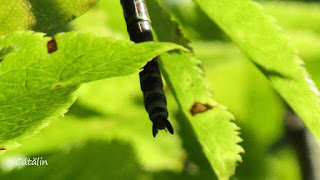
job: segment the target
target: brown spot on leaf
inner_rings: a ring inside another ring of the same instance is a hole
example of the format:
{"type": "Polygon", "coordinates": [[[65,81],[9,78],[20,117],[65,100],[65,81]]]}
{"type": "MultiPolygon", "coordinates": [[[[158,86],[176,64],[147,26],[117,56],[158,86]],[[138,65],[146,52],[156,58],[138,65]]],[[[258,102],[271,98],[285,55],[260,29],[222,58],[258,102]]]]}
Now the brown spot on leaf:
{"type": "Polygon", "coordinates": [[[63,86],[59,83],[54,86],[55,90],[57,88],[59,88],[63,86]]]}
{"type": "Polygon", "coordinates": [[[190,112],[193,116],[199,113],[202,113],[210,109],[213,109],[211,108],[213,107],[208,104],[204,104],[197,102],[195,103],[194,104],[190,110],[190,112]]]}
{"type": "Polygon", "coordinates": [[[0,64],[3,60],[4,59],[0,59],[0,64]]]}
{"type": "Polygon", "coordinates": [[[48,40],[47,47],[48,53],[52,53],[58,50],[56,41],[53,37],[49,42],[48,40]]]}
{"type": "Polygon", "coordinates": [[[0,147],[1,152],[2,151],[6,150],[8,149],[4,147],[0,147]]]}

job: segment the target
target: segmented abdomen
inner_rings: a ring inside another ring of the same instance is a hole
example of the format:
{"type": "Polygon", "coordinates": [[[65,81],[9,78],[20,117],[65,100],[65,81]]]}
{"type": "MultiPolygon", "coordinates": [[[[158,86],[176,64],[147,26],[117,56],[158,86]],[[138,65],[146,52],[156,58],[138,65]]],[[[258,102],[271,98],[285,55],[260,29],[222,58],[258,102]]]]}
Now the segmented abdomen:
{"type": "MultiPolygon", "coordinates": [[[[156,136],[158,129],[164,129],[167,127],[168,131],[173,134],[173,129],[171,125],[167,119],[168,118],[167,103],[165,95],[163,88],[163,84],[159,68],[156,57],[145,66],[140,74],[140,80],[141,88],[143,92],[144,96],[144,101],[145,107],[149,115],[150,119],[153,123],[153,135],[156,136]]],[[[123,8],[129,34],[131,40],[137,43],[149,41],[153,41],[153,37],[152,33],[151,22],[144,0],[120,0],[123,8]]]]}

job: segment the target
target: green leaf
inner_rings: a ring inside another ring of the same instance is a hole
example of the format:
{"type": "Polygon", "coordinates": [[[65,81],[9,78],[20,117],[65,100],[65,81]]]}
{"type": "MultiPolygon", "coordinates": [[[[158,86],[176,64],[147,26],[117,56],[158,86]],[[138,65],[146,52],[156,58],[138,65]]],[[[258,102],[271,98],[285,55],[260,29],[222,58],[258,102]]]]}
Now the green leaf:
{"type": "MultiPolygon", "coordinates": [[[[225,110],[225,108],[214,101],[206,86],[202,71],[199,67],[200,61],[191,55],[182,52],[182,53],[162,54],[160,63],[163,71],[163,74],[184,114],[187,119],[191,124],[206,155],[210,163],[217,175],[220,179],[227,179],[234,174],[237,162],[241,160],[240,152],[244,151],[237,143],[241,142],[241,139],[238,135],[239,128],[231,121],[235,119],[232,114],[225,110]]],[[[148,1],[149,8],[155,31],[160,41],[169,41],[178,43],[188,47],[188,40],[184,38],[181,32],[177,33],[180,30],[178,26],[175,22],[171,21],[171,17],[154,1],[148,1]]]]}
{"type": "Polygon", "coordinates": [[[81,15],[92,8],[99,0],[83,0],[79,1],[73,0],[11,0],[7,1],[3,0],[0,6],[0,20],[1,24],[0,29],[0,35],[6,34],[10,32],[17,31],[24,31],[32,29],[36,31],[47,32],[47,31],[58,27],[67,23],[72,20],[81,15]]]}
{"type": "MultiPolygon", "coordinates": [[[[267,179],[271,179],[269,175],[272,171],[276,163],[281,163],[281,161],[287,161],[287,159],[278,158],[271,166],[269,161],[275,153],[270,153],[271,146],[284,135],[284,123],[283,118],[285,115],[285,107],[282,102],[282,98],[275,92],[271,85],[261,72],[257,69],[235,45],[230,43],[212,42],[202,42],[198,43],[192,43],[198,57],[204,57],[203,66],[208,84],[209,89],[213,91],[215,99],[219,102],[227,106],[229,111],[233,113],[237,120],[237,125],[241,127],[241,137],[244,141],[241,145],[245,150],[245,154],[242,155],[243,161],[236,169],[236,177],[239,179],[261,179],[261,177],[269,177],[267,179]],[[251,170],[254,166],[254,171],[251,170]],[[201,49],[201,51],[196,50],[201,49]]],[[[292,165],[283,167],[289,170],[281,173],[292,175],[292,165]]]]}
{"type": "Polygon", "coordinates": [[[253,62],[265,75],[270,81],[274,87],[302,119],[304,122],[317,138],[320,139],[320,105],[319,92],[318,90],[303,66],[303,62],[298,56],[296,51],[288,41],[288,39],[280,29],[274,22],[272,18],[266,15],[263,11],[260,5],[249,0],[220,0],[216,1],[210,0],[195,0],[199,5],[225,32],[245,53],[253,62]]]}
{"type": "Polygon", "coordinates": [[[64,114],[69,107],[74,101],[77,95],[76,91],[79,85],[83,83],[105,78],[128,75],[138,73],[140,68],[144,66],[151,59],[166,51],[181,48],[177,45],[166,43],[161,44],[152,42],[139,44],[135,44],[129,41],[117,41],[113,39],[93,36],[89,34],[71,33],[57,35],[54,40],[39,33],[25,32],[17,32],[1,38],[0,47],[11,47],[10,52],[2,51],[7,53],[2,60],[0,68],[0,107],[0,144],[10,150],[11,146],[6,144],[19,140],[16,138],[28,136],[47,124],[47,120],[64,114]]]}
{"type": "Polygon", "coordinates": [[[161,64],[163,68],[163,74],[167,82],[172,89],[176,99],[193,128],[209,161],[220,179],[227,179],[234,174],[237,162],[242,160],[239,153],[244,151],[237,143],[241,142],[241,139],[238,135],[239,128],[231,121],[235,119],[232,114],[225,110],[225,108],[214,101],[208,91],[204,83],[204,79],[201,75],[201,70],[195,65],[199,65],[199,61],[187,54],[165,54],[161,56],[161,64]],[[196,112],[198,107],[200,109],[204,108],[206,112],[200,112],[196,114],[191,113],[194,109],[196,112]],[[184,68],[182,69],[179,61],[184,64],[184,68]]]}
{"type": "Polygon", "coordinates": [[[216,40],[222,40],[226,37],[217,25],[205,14],[202,9],[198,6],[191,0],[184,0],[174,3],[169,3],[168,4],[169,0],[157,0],[170,14],[175,21],[178,22],[180,27],[183,32],[184,36],[191,40],[196,39],[205,41],[216,40]]]}

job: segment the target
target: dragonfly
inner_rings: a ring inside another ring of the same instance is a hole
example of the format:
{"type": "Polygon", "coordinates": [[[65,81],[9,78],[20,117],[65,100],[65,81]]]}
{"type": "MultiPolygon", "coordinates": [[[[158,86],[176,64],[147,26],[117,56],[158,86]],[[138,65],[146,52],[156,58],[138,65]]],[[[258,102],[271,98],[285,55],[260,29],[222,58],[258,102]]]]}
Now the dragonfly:
{"type": "MultiPolygon", "coordinates": [[[[159,130],[167,129],[171,134],[175,134],[173,128],[171,124],[168,120],[167,100],[163,88],[163,83],[160,72],[158,62],[157,64],[158,56],[146,64],[143,69],[139,74],[140,78],[140,83],[144,98],[144,102],[145,108],[149,115],[149,117],[153,124],[152,129],[153,136],[156,137],[159,130]]],[[[124,15],[126,22],[127,28],[130,38],[133,42],[138,43],[150,41],[154,41],[152,30],[152,25],[151,21],[145,1],[146,0],[121,0],[121,4],[123,9],[124,15]]]]}

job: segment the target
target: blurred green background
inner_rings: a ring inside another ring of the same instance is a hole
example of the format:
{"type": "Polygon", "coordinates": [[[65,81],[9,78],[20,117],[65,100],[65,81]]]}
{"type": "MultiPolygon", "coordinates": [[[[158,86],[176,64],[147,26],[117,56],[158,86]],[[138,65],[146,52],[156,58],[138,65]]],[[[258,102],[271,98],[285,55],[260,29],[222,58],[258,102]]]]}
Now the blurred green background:
{"type": "MultiPolygon", "coordinates": [[[[35,136],[24,141],[21,147],[6,153],[0,156],[0,179],[210,179],[214,178],[213,172],[201,151],[188,124],[179,124],[176,119],[180,116],[178,107],[169,89],[165,86],[170,114],[170,118],[177,133],[173,136],[163,131],[154,139],[151,132],[151,123],[144,109],[142,93],[140,87],[138,75],[126,77],[107,79],[83,85],[79,91],[79,98],[66,115],[54,121],[35,136]],[[33,166],[16,167],[15,162],[18,157],[41,157],[49,162],[49,166],[33,166]]],[[[183,26],[183,32],[190,40],[196,56],[203,61],[202,67],[210,90],[217,101],[228,107],[229,111],[236,117],[236,123],[241,129],[241,136],[244,141],[241,145],[246,151],[242,154],[243,162],[239,163],[235,176],[231,179],[284,179],[297,180],[302,179],[298,158],[294,150],[286,140],[286,132],[284,122],[288,110],[282,99],[272,88],[264,76],[198,7],[189,0],[162,0],[163,5],[174,14],[175,19],[183,26]]],[[[300,1],[291,1],[259,1],[267,13],[273,16],[277,22],[290,37],[293,44],[297,47],[302,58],[306,63],[306,67],[319,87],[320,79],[320,4],[310,0],[300,1]]],[[[112,0],[101,0],[98,6],[66,26],[50,32],[76,31],[91,32],[99,35],[110,36],[120,39],[128,39],[120,2],[112,0]]],[[[315,160],[320,157],[318,143],[312,150],[312,155],[315,160]]],[[[315,161],[316,171],[320,171],[320,163],[315,161]]]]}

